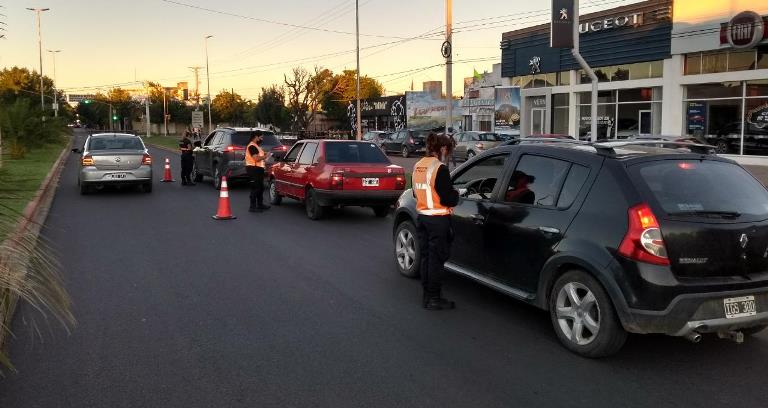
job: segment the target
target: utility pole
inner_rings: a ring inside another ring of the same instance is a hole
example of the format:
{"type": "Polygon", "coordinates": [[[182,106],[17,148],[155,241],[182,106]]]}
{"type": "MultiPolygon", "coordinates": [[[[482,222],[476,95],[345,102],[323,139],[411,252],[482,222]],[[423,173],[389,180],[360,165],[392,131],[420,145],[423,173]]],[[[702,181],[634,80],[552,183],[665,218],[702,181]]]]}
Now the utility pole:
{"type": "Polygon", "coordinates": [[[148,90],[147,95],[145,102],[145,107],[146,111],[145,115],[146,119],[146,136],[147,138],[151,137],[151,131],[150,110],[150,97],[149,92],[148,90]]]}
{"type": "Polygon", "coordinates": [[[203,68],[204,67],[198,66],[191,66],[193,67],[188,67],[194,72],[195,80],[195,94],[196,106],[196,110],[199,109],[200,96],[199,89],[199,70],[203,68]]]}
{"type": "Polygon", "coordinates": [[[212,124],[212,117],[211,113],[212,107],[212,103],[210,91],[210,74],[209,70],[208,47],[208,39],[213,37],[213,35],[207,35],[204,40],[205,48],[206,67],[207,87],[208,112],[209,132],[208,130],[209,135],[213,131],[212,124]]]}
{"type": "Polygon", "coordinates": [[[40,85],[41,107],[43,114],[42,120],[45,120],[44,92],[43,87],[44,87],[43,78],[42,48],[41,21],[41,14],[42,12],[50,10],[49,8],[27,8],[27,10],[33,11],[36,13],[36,17],[38,37],[39,58],[40,78],[40,85]]]}
{"type": "Polygon", "coordinates": [[[168,126],[167,101],[166,96],[167,90],[164,86],[163,89],[163,105],[164,123],[165,135],[167,138],[168,134],[168,126]]]}
{"type": "Polygon", "coordinates": [[[579,21],[579,0],[574,0],[573,35],[573,46],[572,53],[574,57],[590,78],[592,83],[591,102],[591,141],[596,142],[598,137],[597,133],[598,107],[598,79],[594,71],[580,54],[579,21]]]}
{"type": "Polygon", "coordinates": [[[445,129],[445,135],[448,135],[449,130],[452,126],[453,107],[452,86],[452,6],[452,0],[446,0],[446,40],[443,47],[443,55],[446,59],[446,85],[447,113],[445,129]]]}
{"type": "Polygon", "coordinates": [[[362,140],[361,117],[361,107],[360,94],[361,90],[360,81],[360,56],[359,33],[359,0],[356,0],[355,8],[356,12],[356,57],[357,61],[356,80],[356,140],[362,140]]]}
{"type": "Polygon", "coordinates": [[[56,59],[56,54],[63,50],[58,49],[56,50],[46,50],[50,52],[53,58],[53,71],[54,75],[53,82],[54,86],[53,87],[53,105],[55,117],[58,117],[58,99],[57,92],[56,59]]]}

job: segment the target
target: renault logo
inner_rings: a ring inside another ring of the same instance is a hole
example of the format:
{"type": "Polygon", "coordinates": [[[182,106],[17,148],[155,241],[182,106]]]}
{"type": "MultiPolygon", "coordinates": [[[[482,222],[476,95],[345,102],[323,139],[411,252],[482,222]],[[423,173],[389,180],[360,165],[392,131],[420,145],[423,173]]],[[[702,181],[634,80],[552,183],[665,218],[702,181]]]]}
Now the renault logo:
{"type": "Polygon", "coordinates": [[[117,163],[121,162],[121,158],[119,157],[117,157],[114,159],[116,163],[117,163]]]}
{"type": "Polygon", "coordinates": [[[739,240],[740,245],[742,249],[745,249],[749,241],[749,240],[746,234],[742,234],[739,240]]]}

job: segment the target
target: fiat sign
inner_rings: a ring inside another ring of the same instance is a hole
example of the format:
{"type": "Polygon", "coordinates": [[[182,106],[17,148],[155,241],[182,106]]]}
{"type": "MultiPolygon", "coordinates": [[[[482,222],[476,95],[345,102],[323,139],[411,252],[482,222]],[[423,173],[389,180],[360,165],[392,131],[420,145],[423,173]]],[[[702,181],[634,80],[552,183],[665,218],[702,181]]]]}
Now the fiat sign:
{"type": "Polygon", "coordinates": [[[765,32],[765,24],[762,16],[752,11],[744,11],[733,17],[721,30],[721,43],[730,45],[735,48],[744,49],[753,47],[760,43],[764,38],[765,32]]]}

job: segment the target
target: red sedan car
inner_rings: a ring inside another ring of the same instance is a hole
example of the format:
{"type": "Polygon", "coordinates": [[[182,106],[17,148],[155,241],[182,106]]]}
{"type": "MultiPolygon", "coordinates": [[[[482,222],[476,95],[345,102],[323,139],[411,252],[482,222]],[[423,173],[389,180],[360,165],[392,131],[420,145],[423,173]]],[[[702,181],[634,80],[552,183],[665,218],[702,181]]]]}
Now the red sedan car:
{"type": "Polygon", "coordinates": [[[286,155],[272,166],[269,179],[269,188],[272,205],[279,205],[285,196],[304,202],[307,215],[310,219],[316,220],[322,217],[327,208],[337,206],[364,206],[373,208],[375,215],[383,218],[405,189],[406,182],[403,168],[392,164],[389,159],[375,143],[359,141],[305,140],[296,143],[286,155]]]}

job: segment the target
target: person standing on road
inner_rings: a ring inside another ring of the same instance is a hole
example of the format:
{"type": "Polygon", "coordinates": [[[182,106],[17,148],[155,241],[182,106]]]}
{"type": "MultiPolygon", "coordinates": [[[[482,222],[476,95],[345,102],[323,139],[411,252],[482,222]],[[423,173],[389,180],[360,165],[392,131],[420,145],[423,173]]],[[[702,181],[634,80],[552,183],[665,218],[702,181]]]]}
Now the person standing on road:
{"type": "Polygon", "coordinates": [[[449,259],[452,229],[451,224],[452,209],[459,203],[459,193],[453,188],[448,168],[439,160],[450,151],[450,141],[445,137],[432,133],[427,138],[427,155],[415,164],[412,179],[417,204],[418,220],[418,232],[421,257],[420,270],[423,289],[423,308],[430,310],[443,310],[455,308],[455,303],[442,297],[442,283],[444,272],[444,263],[449,259]]]}
{"type": "Polygon", "coordinates": [[[194,161],[193,150],[193,144],[189,137],[191,132],[187,131],[179,144],[181,153],[181,170],[182,186],[193,186],[196,184],[190,179],[194,161]]]}
{"type": "Polygon", "coordinates": [[[445,156],[443,162],[450,168],[451,162],[454,169],[457,167],[456,157],[454,152],[457,145],[456,141],[453,134],[453,128],[449,128],[449,133],[448,131],[447,135],[449,146],[449,151],[445,153],[445,156]]]}
{"type": "Polygon", "coordinates": [[[263,204],[264,180],[267,155],[260,146],[263,140],[263,136],[262,132],[257,130],[252,133],[250,141],[246,148],[245,157],[246,170],[250,179],[251,187],[249,212],[261,212],[270,208],[270,207],[263,204]]]}

